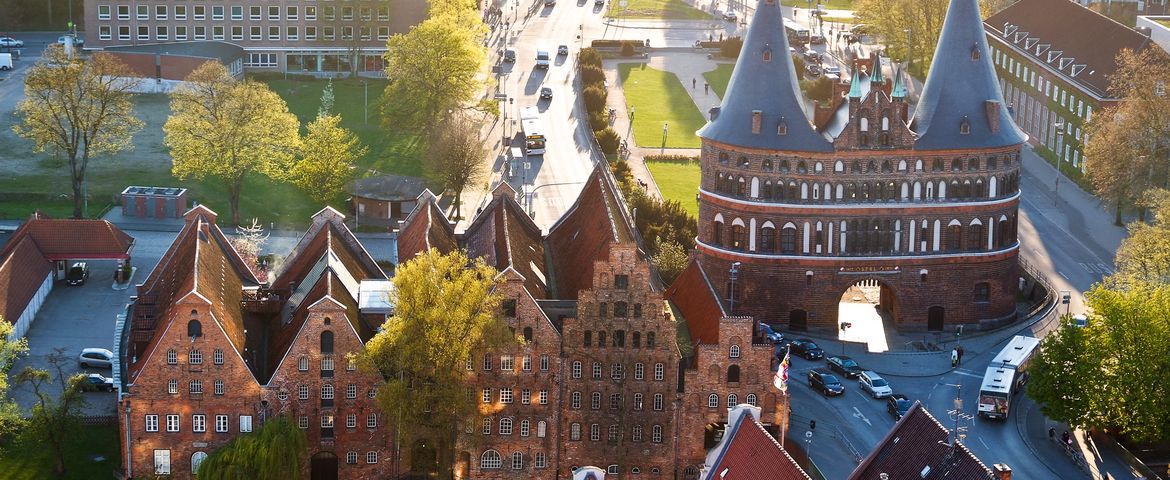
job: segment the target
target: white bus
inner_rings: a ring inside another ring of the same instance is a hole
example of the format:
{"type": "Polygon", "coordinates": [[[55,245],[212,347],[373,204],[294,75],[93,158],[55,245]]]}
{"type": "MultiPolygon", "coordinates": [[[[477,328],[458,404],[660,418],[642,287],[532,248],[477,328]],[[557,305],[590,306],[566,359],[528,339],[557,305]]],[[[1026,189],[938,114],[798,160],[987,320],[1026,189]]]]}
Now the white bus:
{"type": "Polygon", "coordinates": [[[978,411],[981,416],[992,418],[1006,418],[1010,405],[1011,398],[1025,387],[1028,377],[1027,369],[1040,342],[1038,338],[1017,335],[993,358],[986,372],[980,391],[978,411]]]}
{"type": "Polygon", "coordinates": [[[527,155],[541,155],[545,153],[545,147],[546,139],[544,134],[545,130],[540,117],[539,109],[535,106],[529,106],[521,108],[521,121],[522,129],[525,139],[525,150],[527,155]]]}

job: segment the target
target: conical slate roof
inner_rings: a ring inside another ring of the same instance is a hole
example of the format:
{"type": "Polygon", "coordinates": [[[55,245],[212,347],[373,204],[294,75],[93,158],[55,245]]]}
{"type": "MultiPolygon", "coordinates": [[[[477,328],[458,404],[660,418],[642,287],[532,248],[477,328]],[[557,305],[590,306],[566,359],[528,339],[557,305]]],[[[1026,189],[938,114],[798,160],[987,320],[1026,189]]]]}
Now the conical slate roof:
{"type": "Polygon", "coordinates": [[[759,0],[717,117],[699,130],[698,135],[705,139],[740,146],[780,150],[828,152],[832,150],[831,144],[813,129],[802,109],[798,78],[789,55],[789,48],[783,24],[780,0],[759,0]],[[758,133],[753,133],[753,111],[761,111],[758,133]],[[778,129],[782,121],[786,129],[778,129]]]}
{"type": "Polygon", "coordinates": [[[914,148],[921,150],[968,148],[993,148],[1023,143],[1027,137],[1013,122],[1002,97],[986,40],[977,0],[951,0],[946,16],[930,71],[910,127],[918,135],[914,148]],[[969,124],[969,133],[961,133],[963,123],[969,124]]]}

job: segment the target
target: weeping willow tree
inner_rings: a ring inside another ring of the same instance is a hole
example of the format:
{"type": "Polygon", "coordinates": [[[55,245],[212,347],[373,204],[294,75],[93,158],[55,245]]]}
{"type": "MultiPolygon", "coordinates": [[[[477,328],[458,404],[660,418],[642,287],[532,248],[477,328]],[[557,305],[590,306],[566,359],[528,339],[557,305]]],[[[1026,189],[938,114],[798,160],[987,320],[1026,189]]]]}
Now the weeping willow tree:
{"type": "Polygon", "coordinates": [[[301,478],[302,456],[306,450],[307,444],[304,434],[289,418],[283,416],[267,420],[262,427],[254,432],[242,435],[216,450],[203,461],[196,473],[201,480],[230,480],[241,479],[266,480],[284,480],[301,478]]]}

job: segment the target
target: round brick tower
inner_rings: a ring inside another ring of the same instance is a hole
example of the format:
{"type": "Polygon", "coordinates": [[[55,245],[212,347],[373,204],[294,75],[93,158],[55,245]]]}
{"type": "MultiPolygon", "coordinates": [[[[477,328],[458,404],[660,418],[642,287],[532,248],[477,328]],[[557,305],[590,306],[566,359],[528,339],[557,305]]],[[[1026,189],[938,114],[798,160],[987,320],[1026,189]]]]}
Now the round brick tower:
{"type": "Polygon", "coordinates": [[[838,304],[849,287],[859,284],[880,287],[880,307],[901,331],[953,331],[956,325],[984,328],[1014,321],[1018,275],[1016,226],[1018,205],[1019,152],[1026,137],[1013,123],[1002,99],[984,35],[976,0],[952,0],[925,87],[911,117],[902,72],[889,60],[877,57],[856,62],[850,83],[836,85],[831,105],[815,106],[814,122],[809,121],[791,61],[778,0],[760,0],[721,106],[699,134],[702,139],[699,229],[696,258],[734,315],[754,315],[758,321],[787,325],[791,329],[838,330],[838,304]]]}

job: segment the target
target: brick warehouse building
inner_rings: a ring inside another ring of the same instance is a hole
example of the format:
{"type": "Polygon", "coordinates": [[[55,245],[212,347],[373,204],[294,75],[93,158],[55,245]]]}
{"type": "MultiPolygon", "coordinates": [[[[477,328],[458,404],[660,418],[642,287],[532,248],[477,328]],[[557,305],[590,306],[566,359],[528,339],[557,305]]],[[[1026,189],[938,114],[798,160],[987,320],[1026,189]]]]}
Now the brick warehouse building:
{"type": "Polygon", "coordinates": [[[631,219],[608,171],[597,168],[574,205],[544,236],[526,215],[508,184],[498,185],[491,200],[463,233],[457,235],[428,191],[423,193],[397,239],[400,258],[407,259],[431,247],[447,253],[458,247],[502,271],[503,316],[526,343],[507,352],[485,352],[468,366],[481,408],[482,424],[468,426],[459,441],[456,470],[459,478],[570,478],[576,468],[595,464],[614,474],[634,474],[647,478],[697,478],[708,450],[719,443],[729,408],[741,402],[760,406],[774,435],[787,417],[787,405],[770,385],[772,346],[755,337],[751,318],[728,319],[710,285],[698,270],[689,273],[664,292],[644,253],[638,247],[631,219]]]}
{"type": "Polygon", "coordinates": [[[734,314],[747,315],[794,329],[836,330],[839,298],[858,283],[881,286],[880,308],[889,313],[902,331],[942,330],[961,324],[987,328],[1014,320],[1018,243],[1016,237],[1020,148],[1026,137],[1014,124],[1001,97],[976,0],[951,0],[936,54],[918,106],[910,116],[901,72],[879,56],[865,74],[855,67],[847,92],[815,125],[806,120],[783,29],[780,5],[774,0],[760,1],[720,109],[699,134],[702,139],[699,229],[696,258],[734,314]],[[736,282],[731,280],[734,263],[738,262],[736,282]]]}
{"type": "Polygon", "coordinates": [[[243,66],[251,69],[313,74],[343,74],[351,72],[381,74],[386,43],[391,35],[406,32],[427,17],[426,0],[389,1],[385,0],[277,0],[210,2],[176,2],[164,0],[85,0],[86,49],[103,49],[107,47],[193,41],[229,42],[245,49],[243,66]]]}

